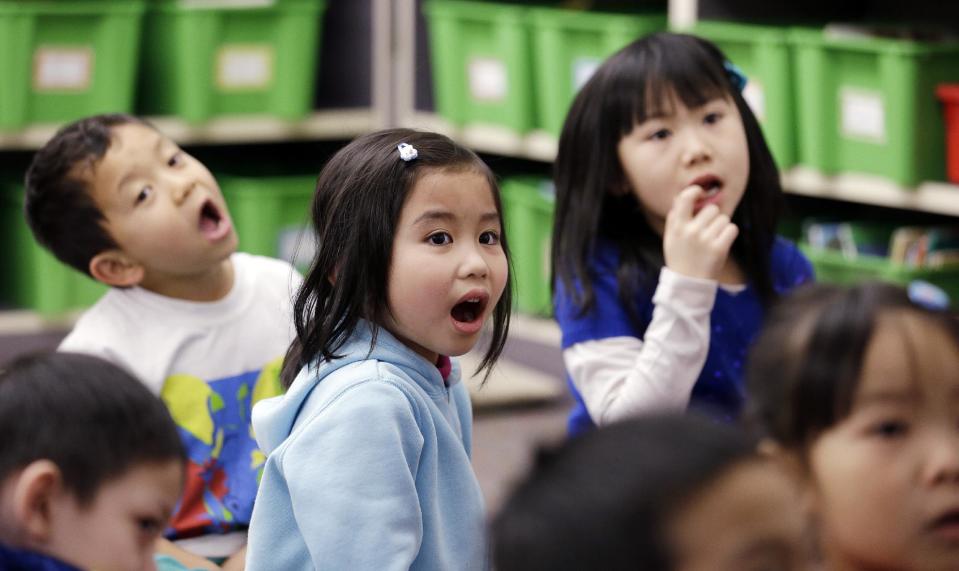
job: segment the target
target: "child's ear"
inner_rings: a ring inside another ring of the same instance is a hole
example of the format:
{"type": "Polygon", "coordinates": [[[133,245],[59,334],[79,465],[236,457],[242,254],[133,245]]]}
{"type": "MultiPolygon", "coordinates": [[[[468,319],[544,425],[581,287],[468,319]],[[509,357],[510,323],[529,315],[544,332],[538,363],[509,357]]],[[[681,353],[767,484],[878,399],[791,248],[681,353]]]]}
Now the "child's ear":
{"type": "Polygon", "coordinates": [[[62,474],[57,466],[49,460],[37,460],[28,465],[21,473],[15,485],[13,499],[13,513],[18,527],[32,544],[45,542],[49,539],[52,529],[53,500],[59,492],[63,483],[62,474]]]}
{"type": "Polygon", "coordinates": [[[144,270],[142,265],[135,261],[119,250],[109,250],[98,254],[91,259],[89,269],[92,276],[99,281],[108,285],[116,287],[130,287],[139,284],[144,276],[144,270]]]}
{"type": "Polygon", "coordinates": [[[816,488],[811,468],[800,451],[789,449],[769,438],[763,438],[757,448],[759,455],[772,461],[783,470],[790,479],[796,484],[800,494],[800,501],[803,508],[806,512],[815,511],[817,497],[815,493],[816,488]]]}
{"type": "Polygon", "coordinates": [[[771,438],[765,437],[758,443],[757,450],[760,456],[773,461],[783,467],[791,476],[799,478],[805,476],[802,464],[799,460],[798,455],[794,452],[787,449],[771,438]]]}

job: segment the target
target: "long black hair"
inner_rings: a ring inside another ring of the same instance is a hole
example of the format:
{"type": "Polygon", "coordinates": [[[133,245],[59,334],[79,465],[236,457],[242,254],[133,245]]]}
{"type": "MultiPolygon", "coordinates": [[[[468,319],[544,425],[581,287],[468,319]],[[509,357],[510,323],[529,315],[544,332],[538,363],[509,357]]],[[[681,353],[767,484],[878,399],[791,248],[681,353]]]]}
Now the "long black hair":
{"type": "MultiPolygon", "coordinates": [[[[427,173],[438,171],[473,171],[485,176],[490,186],[502,228],[502,210],[497,181],[488,166],[474,153],[441,134],[404,129],[389,129],[361,136],[336,153],[320,173],[311,209],[317,253],[294,302],[294,323],[297,335],[287,352],[280,380],[288,388],[300,370],[319,357],[328,360],[340,358],[336,353],[348,339],[362,318],[371,322],[374,345],[379,326],[389,314],[387,286],[395,231],[403,205],[416,182],[427,173]],[[402,161],[396,147],[401,143],[408,143],[418,150],[418,159],[402,161]]],[[[493,330],[488,349],[478,368],[488,374],[505,345],[511,308],[511,278],[507,277],[504,291],[492,314],[493,330]]],[[[501,233],[501,245],[508,261],[509,255],[505,233],[501,233]]]]}
{"type": "Polygon", "coordinates": [[[959,320],[955,313],[930,309],[912,302],[904,288],[882,282],[868,282],[850,287],[811,283],[794,291],[774,305],[768,314],[762,331],[750,352],[746,378],[751,398],[747,416],[762,432],[787,448],[803,450],[822,432],[843,419],[851,412],[868,348],[882,315],[899,311],[907,311],[921,317],[933,328],[939,328],[953,340],[955,348],[959,352],[959,320]]]}
{"type": "Polygon", "coordinates": [[[634,41],[606,60],[578,93],[563,125],[555,167],[556,207],[552,246],[552,281],[554,289],[560,281],[583,315],[595,304],[588,262],[600,238],[616,243],[621,253],[617,276],[621,301],[637,322],[636,293],[652,287],[663,264],[662,237],[649,225],[634,194],[620,192],[628,183],[617,153],[618,142],[638,124],[662,109],[673,92],[688,108],[696,108],[720,97],[732,99],[742,118],[748,147],[750,171],[741,203],[731,218],[741,230],[730,251],[766,306],[775,298],[771,273],[771,252],[783,198],[777,167],[763,137],[758,123],[724,66],[726,58],[714,44],[695,36],[659,32],[634,41]]]}

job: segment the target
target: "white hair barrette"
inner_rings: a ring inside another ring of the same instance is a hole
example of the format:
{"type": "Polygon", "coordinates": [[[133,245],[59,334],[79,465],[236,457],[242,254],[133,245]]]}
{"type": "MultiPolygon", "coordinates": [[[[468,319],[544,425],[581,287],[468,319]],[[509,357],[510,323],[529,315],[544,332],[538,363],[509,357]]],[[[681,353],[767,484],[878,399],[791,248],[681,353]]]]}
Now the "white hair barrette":
{"type": "Polygon", "coordinates": [[[418,153],[416,149],[411,145],[406,143],[402,143],[397,146],[400,156],[401,160],[408,162],[418,157],[418,153]]]}

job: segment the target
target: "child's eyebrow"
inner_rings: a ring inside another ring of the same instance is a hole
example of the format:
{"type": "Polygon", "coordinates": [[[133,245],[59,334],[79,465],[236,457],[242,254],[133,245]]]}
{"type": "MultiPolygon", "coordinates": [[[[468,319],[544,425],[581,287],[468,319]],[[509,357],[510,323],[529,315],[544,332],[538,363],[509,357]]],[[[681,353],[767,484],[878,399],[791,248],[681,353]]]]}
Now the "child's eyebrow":
{"type": "Polygon", "coordinates": [[[413,226],[424,222],[438,220],[453,220],[455,217],[452,212],[444,210],[430,210],[423,213],[413,221],[413,226]]]}
{"type": "MultiPolygon", "coordinates": [[[[452,212],[445,210],[430,210],[423,213],[413,221],[413,226],[424,222],[438,220],[451,221],[457,218],[452,212]]],[[[499,221],[499,213],[495,211],[489,211],[481,215],[479,220],[483,223],[494,221],[499,221]]]]}
{"type": "Polygon", "coordinates": [[[493,222],[499,222],[499,213],[495,211],[490,211],[482,214],[480,218],[480,222],[484,223],[493,222]]]}
{"type": "Polygon", "coordinates": [[[791,552],[789,545],[779,538],[773,538],[761,537],[748,544],[741,549],[735,552],[733,559],[736,561],[743,562],[755,557],[762,556],[766,554],[775,554],[780,558],[786,558],[791,552]]]}
{"type": "MultiPolygon", "coordinates": [[[[120,194],[125,186],[131,179],[135,178],[137,173],[131,171],[126,173],[121,179],[117,185],[116,190],[120,194]]],[[[158,134],[155,139],[152,151],[155,154],[159,154],[164,144],[164,138],[158,134]]]]}
{"type": "Polygon", "coordinates": [[[919,397],[915,390],[907,389],[902,390],[888,390],[870,391],[856,397],[855,402],[856,407],[875,404],[899,404],[915,402],[919,397]]]}
{"type": "Polygon", "coordinates": [[[657,111],[647,113],[643,121],[644,122],[654,120],[659,120],[669,118],[673,114],[664,110],[655,110],[657,111]]]}

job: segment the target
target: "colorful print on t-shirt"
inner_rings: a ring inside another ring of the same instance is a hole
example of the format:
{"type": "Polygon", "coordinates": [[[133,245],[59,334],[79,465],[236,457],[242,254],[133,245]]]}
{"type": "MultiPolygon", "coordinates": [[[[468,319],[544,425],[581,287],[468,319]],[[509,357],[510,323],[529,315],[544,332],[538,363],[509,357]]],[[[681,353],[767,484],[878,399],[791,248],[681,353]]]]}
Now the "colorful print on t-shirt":
{"type": "Polygon", "coordinates": [[[209,381],[187,374],[177,374],[166,378],[161,395],[178,427],[188,456],[186,486],[166,534],[171,540],[243,529],[249,525],[253,504],[266,456],[258,448],[250,425],[252,406],[261,399],[281,394],[279,373],[282,362],[280,358],[271,362],[261,370],[209,381]]]}

